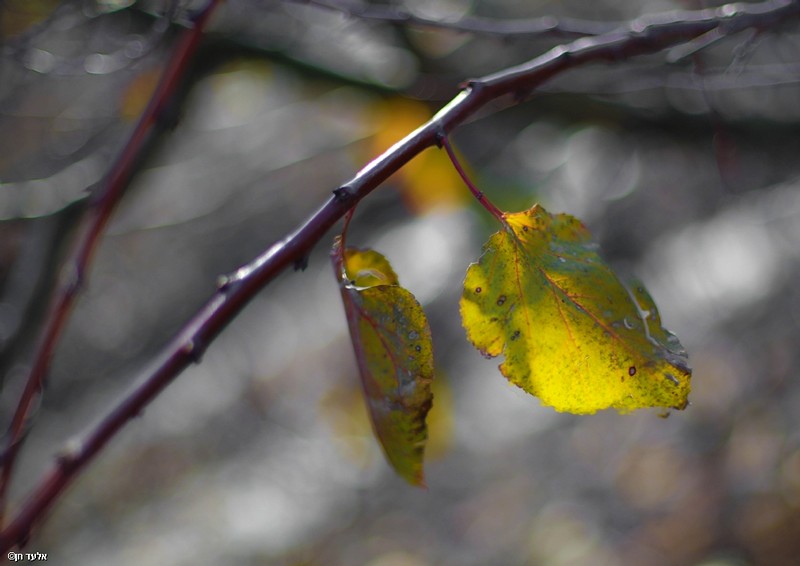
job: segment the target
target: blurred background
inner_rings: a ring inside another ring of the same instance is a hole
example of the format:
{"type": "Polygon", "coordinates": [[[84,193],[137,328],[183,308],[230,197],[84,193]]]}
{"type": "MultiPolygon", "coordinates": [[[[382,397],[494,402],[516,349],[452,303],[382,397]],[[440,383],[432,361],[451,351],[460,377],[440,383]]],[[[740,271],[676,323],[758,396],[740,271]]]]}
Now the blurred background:
{"type": "MultiPolygon", "coordinates": [[[[582,218],[617,271],[645,281],[666,323],[687,348],[694,371],[691,406],[664,419],[649,411],[579,417],[557,413],[511,385],[466,342],[457,311],[464,271],[497,226],[469,196],[440,150],[428,150],[358,206],[348,242],[382,251],[429,314],[438,371],[426,468],[427,490],[412,488],[390,470],[368,428],[339,293],[327,255],[330,237],[318,244],[305,271],[285,273],[263,291],[194,365],[117,437],[65,495],[27,547],[57,564],[504,565],[790,565],[800,561],[800,116],[800,31],[796,22],[779,28],[736,34],[699,51],[683,49],[565,72],[519,107],[500,101],[452,135],[476,182],[501,209],[522,211],[535,202],[582,218]]],[[[371,158],[426,120],[456,93],[461,82],[534,57],[580,32],[601,31],[643,14],[716,5],[702,0],[572,1],[452,0],[363,3],[227,0],[216,14],[175,111],[175,127],[162,135],[144,160],[99,249],[88,281],[54,360],[48,384],[16,470],[11,496],[16,506],[36,483],[66,440],[90,427],[142,375],[167,341],[214,292],[217,276],[235,270],[299,224],[371,158]],[[472,33],[421,25],[426,19],[467,26],[481,17],[528,25],[554,15],[570,28],[540,34],[472,33]]],[[[16,404],[54,281],[88,193],[104,176],[142,110],[180,31],[204,2],[7,0],[1,3],[0,126],[0,424],[5,429],[16,404]]]]}

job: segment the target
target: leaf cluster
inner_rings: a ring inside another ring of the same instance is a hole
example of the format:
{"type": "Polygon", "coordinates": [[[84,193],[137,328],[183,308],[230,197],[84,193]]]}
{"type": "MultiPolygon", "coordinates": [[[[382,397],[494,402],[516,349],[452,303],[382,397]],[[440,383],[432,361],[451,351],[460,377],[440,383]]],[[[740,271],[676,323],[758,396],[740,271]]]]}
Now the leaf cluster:
{"type": "MultiPolygon", "coordinates": [[[[551,214],[538,205],[517,214],[498,211],[481,192],[480,199],[502,224],[484,245],[481,257],[466,272],[460,304],[462,322],[469,340],[486,358],[505,356],[499,369],[507,379],[555,410],[585,415],[611,407],[623,414],[639,408],[660,407],[682,410],[687,406],[691,374],[688,358],[677,338],[663,327],[655,304],[641,282],[625,286],[602,258],[585,225],[568,214],[551,214]]],[[[376,251],[343,247],[344,234],[336,238],[331,254],[339,284],[372,426],[391,466],[411,484],[423,485],[424,444],[427,439],[426,417],[433,403],[431,384],[434,374],[431,333],[423,309],[410,292],[402,287],[388,260],[376,251]]]]}

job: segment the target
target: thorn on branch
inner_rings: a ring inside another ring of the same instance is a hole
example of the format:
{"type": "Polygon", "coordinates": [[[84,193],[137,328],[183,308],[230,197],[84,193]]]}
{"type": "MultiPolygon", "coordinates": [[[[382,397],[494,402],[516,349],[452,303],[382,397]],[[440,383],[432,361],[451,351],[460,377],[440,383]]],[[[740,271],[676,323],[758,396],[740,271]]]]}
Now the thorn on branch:
{"type": "Polygon", "coordinates": [[[204,352],[204,348],[198,345],[197,341],[194,339],[189,339],[181,348],[181,353],[188,357],[193,364],[197,364],[201,363],[203,354],[204,352]]]}
{"type": "Polygon", "coordinates": [[[632,39],[647,37],[649,35],[651,24],[643,18],[641,18],[632,21],[628,27],[627,32],[632,39]]]}
{"type": "Polygon", "coordinates": [[[57,455],[56,458],[59,466],[68,471],[73,469],[78,464],[83,447],[82,443],[77,437],[69,440],[57,455]]]}
{"type": "Polygon", "coordinates": [[[585,38],[581,38],[571,44],[558,46],[559,47],[554,48],[554,54],[556,59],[563,60],[567,65],[573,56],[573,49],[575,50],[584,49],[592,47],[595,43],[585,38]]]}
{"type": "Polygon", "coordinates": [[[308,266],[309,262],[309,258],[308,254],[304,254],[298,258],[294,260],[293,267],[295,271],[304,271],[308,266]]]}
{"type": "Polygon", "coordinates": [[[350,203],[355,197],[355,190],[352,186],[348,185],[344,185],[334,189],[333,193],[337,202],[344,204],[350,203]]]}
{"type": "Polygon", "coordinates": [[[231,283],[231,278],[227,275],[219,275],[216,281],[216,287],[218,291],[222,292],[226,291],[231,283]]]}
{"type": "Polygon", "coordinates": [[[478,79],[469,79],[459,84],[459,88],[463,90],[468,89],[472,92],[475,93],[479,92],[483,89],[485,85],[483,81],[478,79]]]}
{"type": "Polygon", "coordinates": [[[438,149],[443,149],[446,142],[446,137],[447,135],[442,126],[439,123],[437,126],[438,130],[435,135],[435,143],[438,149]]]}

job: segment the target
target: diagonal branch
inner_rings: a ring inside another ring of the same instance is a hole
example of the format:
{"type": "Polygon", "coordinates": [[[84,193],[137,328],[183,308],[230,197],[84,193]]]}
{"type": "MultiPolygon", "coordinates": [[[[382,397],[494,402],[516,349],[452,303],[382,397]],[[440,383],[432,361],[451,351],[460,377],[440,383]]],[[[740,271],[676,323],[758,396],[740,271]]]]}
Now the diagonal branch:
{"type": "Polygon", "coordinates": [[[0,525],[16,456],[21,446],[32,405],[42,390],[54,351],[84,280],[100,238],[111,215],[124,193],[143,155],[158,132],[165,124],[174,95],[185,75],[203,31],[220,0],[209,0],[205,8],[200,12],[192,29],[185,31],[176,48],[149,103],[99,190],[90,197],[87,213],[81,223],[78,236],[61,275],[60,286],[53,299],[33,357],[33,363],[4,441],[4,449],[0,458],[2,469],[0,473],[0,525]]]}
{"type": "Polygon", "coordinates": [[[173,380],[190,364],[198,362],[205,349],[258,292],[288,267],[303,268],[311,249],[347,211],[423,150],[438,143],[441,136],[453,130],[494,99],[511,94],[518,100],[552,77],[568,69],[592,62],[621,60],[656,52],[700,36],[718,27],[724,27],[727,34],[750,28],[769,28],[800,17],[800,0],[772,0],[755,4],[732,4],[716,9],[645,17],[632,21],[623,29],[591,38],[583,38],[556,48],[526,63],[467,83],[461,92],[429,121],[412,132],[358,172],[355,177],[334,191],[333,196],[301,226],[273,245],[261,255],[229,276],[220,278],[218,291],[167,346],[151,371],[143,376],[138,386],[113,407],[85,437],[69,442],[52,467],[9,525],[0,534],[0,552],[5,552],[26,540],[34,526],[76,476],[123,426],[137,415],[173,380]]]}

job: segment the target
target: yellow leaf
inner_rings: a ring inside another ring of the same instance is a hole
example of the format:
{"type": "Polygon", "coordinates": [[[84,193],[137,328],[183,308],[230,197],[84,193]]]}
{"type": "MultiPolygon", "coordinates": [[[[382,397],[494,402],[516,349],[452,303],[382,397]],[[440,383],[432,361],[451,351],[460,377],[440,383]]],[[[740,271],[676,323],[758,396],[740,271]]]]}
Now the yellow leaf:
{"type": "Polygon", "coordinates": [[[506,356],[499,370],[512,382],[559,411],[586,414],[611,407],[623,412],[646,407],[686,408],[691,372],[686,354],[675,337],[663,328],[655,305],[642,285],[627,289],[600,257],[587,229],[575,218],[565,214],[552,215],[536,204],[529,211],[503,215],[505,228],[491,236],[479,261],[468,268],[460,304],[463,323],[470,341],[487,357],[506,356]]]}
{"type": "Polygon", "coordinates": [[[397,284],[397,278],[387,260],[380,254],[370,250],[342,249],[341,238],[336,238],[332,252],[332,258],[337,275],[371,422],[388,461],[403,478],[415,485],[424,485],[423,472],[424,449],[427,437],[426,417],[432,405],[431,383],[433,378],[433,361],[431,335],[424,312],[412,294],[397,284]]]}

